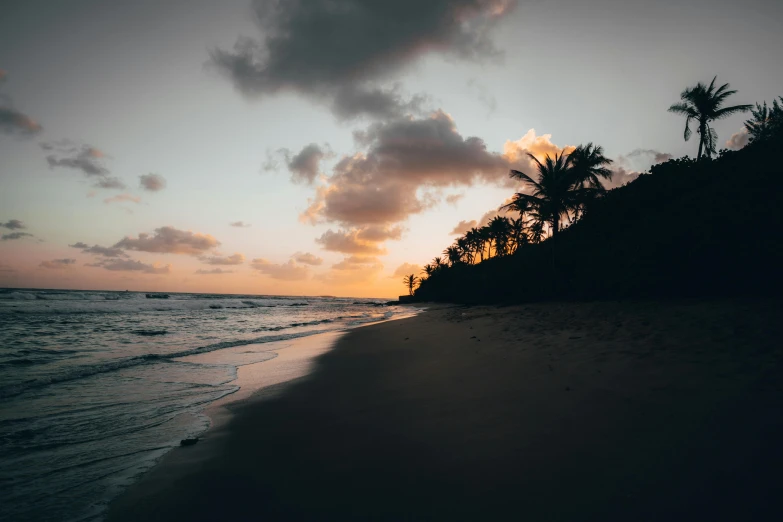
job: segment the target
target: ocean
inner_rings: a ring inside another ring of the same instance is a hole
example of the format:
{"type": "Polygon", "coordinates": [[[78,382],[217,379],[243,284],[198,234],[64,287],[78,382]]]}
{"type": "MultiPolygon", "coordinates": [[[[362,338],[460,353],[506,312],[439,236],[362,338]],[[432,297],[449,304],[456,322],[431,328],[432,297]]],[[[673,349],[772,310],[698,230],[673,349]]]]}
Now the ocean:
{"type": "Polygon", "coordinates": [[[266,344],[381,321],[410,312],[377,299],[196,294],[150,294],[126,292],[0,289],[0,520],[100,520],[110,500],[134,481],[182,439],[206,431],[210,421],[202,412],[205,405],[234,392],[238,366],[262,362],[277,356],[266,344]],[[189,356],[212,352],[209,365],[189,356]]]}

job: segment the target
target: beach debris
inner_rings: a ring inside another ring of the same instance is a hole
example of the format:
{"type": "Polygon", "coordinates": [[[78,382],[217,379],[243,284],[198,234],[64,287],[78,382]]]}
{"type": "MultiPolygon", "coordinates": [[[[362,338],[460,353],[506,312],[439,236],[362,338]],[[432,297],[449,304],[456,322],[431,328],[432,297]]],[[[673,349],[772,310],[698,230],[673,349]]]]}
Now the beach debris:
{"type": "Polygon", "coordinates": [[[199,437],[191,437],[193,438],[188,438],[180,440],[180,445],[183,446],[189,446],[194,445],[199,441],[199,437]]]}

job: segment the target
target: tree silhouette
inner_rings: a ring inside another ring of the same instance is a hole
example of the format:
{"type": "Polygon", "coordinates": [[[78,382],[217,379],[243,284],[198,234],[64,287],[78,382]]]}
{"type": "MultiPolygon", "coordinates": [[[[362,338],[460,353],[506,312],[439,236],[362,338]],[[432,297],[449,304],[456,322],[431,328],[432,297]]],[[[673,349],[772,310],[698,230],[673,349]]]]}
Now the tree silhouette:
{"type": "Polygon", "coordinates": [[[403,282],[409,290],[409,295],[412,295],[417,283],[419,282],[419,278],[415,274],[411,274],[404,277],[403,282]]]}
{"type": "Polygon", "coordinates": [[[453,266],[461,262],[463,256],[461,251],[456,245],[452,245],[443,252],[446,257],[450,265],[453,266]]]}
{"type": "Polygon", "coordinates": [[[537,180],[518,170],[511,170],[510,177],[526,182],[533,190],[532,194],[516,193],[511,202],[501,207],[502,209],[515,210],[521,213],[526,211],[536,221],[549,224],[553,237],[559,232],[561,220],[571,212],[579,208],[587,198],[591,198],[597,189],[587,187],[581,187],[574,174],[571,164],[570,156],[563,154],[555,154],[554,158],[548,155],[542,164],[533,154],[527,154],[535,162],[538,173],[537,180]]]}
{"type": "Polygon", "coordinates": [[[763,105],[756,103],[755,108],[750,109],[752,117],[745,122],[745,128],[749,135],[749,143],[768,140],[777,134],[783,133],[783,97],[779,97],[780,103],[776,100],[773,100],[772,107],[768,108],[767,103],[763,101],[763,105]]]}
{"type": "Polygon", "coordinates": [[[508,252],[509,240],[511,233],[511,223],[507,217],[499,216],[495,216],[489,223],[486,228],[487,228],[488,235],[494,243],[496,256],[505,256],[508,252]]]}
{"type": "Polygon", "coordinates": [[[698,124],[697,131],[699,135],[699,144],[697,158],[701,158],[703,153],[709,158],[716,152],[717,132],[709,125],[713,121],[727,117],[733,114],[748,111],[753,105],[738,105],[726,107],[721,107],[726,99],[738,91],[729,89],[729,83],[724,84],[716,89],[715,85],[716,75],[708,86],[700,82],[695,86],[687,88],[680,95],[682,101],[669,107],[669,111],[686,117],[684,136],[685,141],[689,141],[691,134],[690,124],[692,120],[698,124]]]}

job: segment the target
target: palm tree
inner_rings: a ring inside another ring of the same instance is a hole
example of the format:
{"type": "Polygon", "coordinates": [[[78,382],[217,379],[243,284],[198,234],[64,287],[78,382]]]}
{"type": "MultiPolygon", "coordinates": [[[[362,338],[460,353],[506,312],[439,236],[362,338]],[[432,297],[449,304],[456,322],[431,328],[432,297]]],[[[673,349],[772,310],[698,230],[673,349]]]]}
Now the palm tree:
{"type": "Polygon", "coordinates": [[[513,244],[513,252],[518,251],[521,245],[528,243],[528,236],[526,230],[526,223],[522,214],[518,219],[511,218],[510,223],[510,233],[513,244]]]}
{"type": "Polygon", "coordinates": [[[469,243],[471,248],[474,253],[473,257],[473,261],[475,264],[475,257],[478,253],[480,256],[480,261],[483,261],[484,242],[485,240],[480,230],[474,227],[466,233],[466,238],[469,243]]]}
{"type": "Polygon", "coordinates": [[[431,264],[428,264],[423,267],[423,271],[427,276],[431,276],[434,273],[435,269],[431,264]]]}
{"type": "Polygon", "coordinates": [[[783,128],[783,97],[780,97],[780,105],[777,100],[773,100],[772,107],[768,108],[766,101],[761,105],[757,103],[755,109],[751,108],[752,118],[745,122],[745,128],[749,135],[749,142],[763,141],[768,139],[783,128]]]}
{"type": "Polygon", "coordinates": [[[434,257],[432,263],[435,267],[435,271],[439,270],[439,269],[443,268],[444,264],[441,257],[434,257]]]}
{"type": "Polygon", "coordinates": [[[460,263],[462,260],[462,253],[456,245],[452,245],[443,252],[446,256],[451,266],[460,263]]]}
{"type": "Polygon", "coordinates": [[[473,256],[470,244],[466,236],[461,236],[463,237],[458,238],[456,243],[458,248],[461,250],[463,256],[468,264],[473,264],[473,256]]]}
{"type": "Polygon", "coordinates": [[[685,141],[688,141],[691,135],[690,122],[694,121],[698,123],[699,144],[697,158],[701,158],[703,152],[708,158],[716,152],[717,132],[710,126],[710,122],[724,118],[736,113],[745,112],[753,107],[749,105],[738,105],[727,107],[721,107],[726,99],[738,91],[729,89],[729,83],[724,84],[716,89],[715,85],[716,75],[708,87],[699,81],[695,87],[686,88],[681,94],[681,102],[670,106],[669,111],[686,117],[684,136],[685,141]]]}
{"type": "Polygon", "coordinates": [[[414,288],[419,281],[419,278],[415,274],[411,274],[404,277],[403,282],[409,290],[409,295],[413,295],[414,288]]]}
{"type": "Polygon", "coordinates": [[[547,155],[543,164],[534,156],[528,152],[528,157],[535,162],[538,172],[538,181],[518,170],[510,170],[510,177],[523,181],[533,189],[532,194],[516,193],[511,202],[500,208],[509,210],[524,211],[531,215],[535,221],[549,224],[553,237],[559,232],[561,220],[581,205],[585,199],[594,193],[596,189],[580,187],[571,168],[570,156],[563,154],[555,154],[554,158],[547,155]]]}
{"type": "Polygon", "coordinates": [[[507,254],[508,249],[508,245],[511,229],[511,223],[507,217],[499,216],[495,216],[489,223],[487,227],[488,234],[492,241],[494,241],[496,256],[502,256],[507,254]]]}
{"type": "Polygon", "coordinates": [[[605,157],[603,148],[590,142],[586,145],[578,145],[569,155],[572,170],[577,183],[582,187],[588,187],[600,191],[606,190],[599,178],[611,180],[613,173],[608,167],[613,161],[605,157]]]}

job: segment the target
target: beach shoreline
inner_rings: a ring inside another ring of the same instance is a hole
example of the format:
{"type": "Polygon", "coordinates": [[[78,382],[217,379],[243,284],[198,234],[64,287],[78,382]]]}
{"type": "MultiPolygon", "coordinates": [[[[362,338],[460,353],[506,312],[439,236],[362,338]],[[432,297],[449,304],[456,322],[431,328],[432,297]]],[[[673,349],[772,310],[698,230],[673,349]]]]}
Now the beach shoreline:
{"type": "Polygon", "coordinates": [[[108,520],[331,519],[468,519],[523,515],[532,520],[639,520],[720,519],[766,517],[780,508],[773,494],[782,483],[774,470],[783,460],[776,442],[783,431],[781,387],[780,300],[683,300],[646,302],[550,303],[509,307],[439,307],[414,317],[352,329],[316,357],[313,371],[273,384],[239,400],[228,400],[221,407],[231,411],[194,446],[176,449],[110,506],[108,520]]]}

